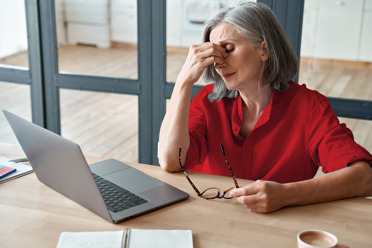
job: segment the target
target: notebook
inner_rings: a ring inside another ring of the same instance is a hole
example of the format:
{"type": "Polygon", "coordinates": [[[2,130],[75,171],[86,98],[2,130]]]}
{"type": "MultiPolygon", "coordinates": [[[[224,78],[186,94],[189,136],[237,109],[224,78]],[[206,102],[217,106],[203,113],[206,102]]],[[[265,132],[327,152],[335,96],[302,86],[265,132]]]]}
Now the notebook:
{"type": "Polygon", "coordinates": [[[1,179],[8,176],[9,175],[17,171],[16,170],[16,169],[5,165],[1,165],[0,163],[0,179],[1,179]]]}
{"type": "Polygon", "coordinates": [[[88,165],[79,145],[7,111],[3,110],[4,114],[8,121],[31,165],[39,181],[81,205],[110,222],[117,223],[177,202],[188,198],[188,194],[180,190],[115,159],[111,159],[88,165]],[[109,199],[113,197],[119,199],[109,199]],[[106,195],[105,191],[109,191],[106,195]]]}
{"type": "Polygon", "coordinates": [[[60,236],[57,248],[101,248],[105,247],[116,248],[149,248],[147,247],[156,248],[193,248],[192,230],[166,230],[132,229],[127,229],[119,231],[71,232],[62,232],[60,236]]]}

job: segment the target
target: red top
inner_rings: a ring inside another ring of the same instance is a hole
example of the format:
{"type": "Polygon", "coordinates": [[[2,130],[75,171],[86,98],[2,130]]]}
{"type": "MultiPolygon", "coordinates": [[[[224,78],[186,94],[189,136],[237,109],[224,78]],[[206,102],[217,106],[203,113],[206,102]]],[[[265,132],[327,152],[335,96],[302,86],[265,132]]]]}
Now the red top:
{"type": "Polygon", "coordinates": [[[231,176],[222,154],[220,143],[224,146],[226,157],[230,164],[236,177],[253,180],[263,179],[282,183],[305,180],[314,177],[320,165],[325,173],[338,170],[357,160],[367,160],[372,166],[372,157],[370,153],[354,141],[352,133],[345,124],[341,124],[333,111],[327,98],[316,91],[311,90],[294,82],[290,82],[290,89],[284,92],[274,90],[269,104],[262,114],[254,128],[246,138],[242,138],[239,133],[242,122],[242,101],[240,96],[234,99],[224,98],[218,102],[212,102],[208,101],[208,95],[213,89],[213,84],[205,86],[191,102],[189,116],[189,123],[190,145],[187,155],[186,170],[226,176],[231,176]]]}

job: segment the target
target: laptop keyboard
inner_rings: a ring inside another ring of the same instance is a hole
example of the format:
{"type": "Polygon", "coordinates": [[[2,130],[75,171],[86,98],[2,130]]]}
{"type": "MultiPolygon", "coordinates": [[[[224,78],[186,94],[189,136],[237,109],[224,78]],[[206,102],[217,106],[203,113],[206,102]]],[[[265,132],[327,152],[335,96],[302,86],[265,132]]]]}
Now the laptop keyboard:
{"type": "Polygon", "coordinates": [[[146,203],[148,201],[131,192],[126,190],[107,180],[93,173],[92,173],[98,187],[103,197],[105,203],[108,209],[113,212],[118,212],[146,203]]]}

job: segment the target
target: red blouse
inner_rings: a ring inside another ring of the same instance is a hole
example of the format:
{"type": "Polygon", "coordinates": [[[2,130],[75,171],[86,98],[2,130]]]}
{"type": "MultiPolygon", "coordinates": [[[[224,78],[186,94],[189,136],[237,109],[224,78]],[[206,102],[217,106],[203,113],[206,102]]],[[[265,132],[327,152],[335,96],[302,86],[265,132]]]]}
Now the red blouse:
{"type": "Polygon", "coordinates": [[[316,91],[311,90],[294,82],[290,82],[290,89],[281,93],[274,90],[269,104],[262,114],[254,128],[246,138],[241,137],[239,133],[242,122],[242,101],[240,96],[234,99],[224,97],[221,101],[209,102],[208,95],[213,89],[213,84],[205,86],[191,102],[189,116],[189,124],[190,146],[187,154],[186,169],[192,171],[227,176],[231,176],[222,154],[220,143],[224,146],[226,157],[232,168],[236,177],[254,180],[262,179],[284,183],[305,180],[314,177],[320,165],[325,173],[338,170],[357,160],[367,160],[372,166],[372,157],[369,152],[354,141],[352,133],[345,124],[341,124],[333,111],[327,98],[316,91]]]}

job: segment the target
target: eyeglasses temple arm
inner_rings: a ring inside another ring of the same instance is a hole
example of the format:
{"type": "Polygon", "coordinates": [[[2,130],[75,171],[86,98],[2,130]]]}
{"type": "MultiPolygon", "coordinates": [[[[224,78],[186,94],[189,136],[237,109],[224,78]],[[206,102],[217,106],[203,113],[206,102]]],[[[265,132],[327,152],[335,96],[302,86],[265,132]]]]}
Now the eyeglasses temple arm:
{"type": "Polygon", "coordinates": [[[179,163],[181,170],[184,174],[187,179],[195,191],[198,195],[201,195],[200,191],[199,191],[191,180],[188,176],[185,170],[184,171],[184,166],[182,165],[181,158],[181,153],[182,149],[180,145],[179,150],[179,163]]]}
{"type": "Polygon", "coordinates": [[[232,177],[234,181],[235,187],[238,188],[239,188],[239,186],[236,179],[231,167],[225,155],[225,153],[222,143],[220,143],[220,145],[225,161],[230,171],[232,177]]]}

